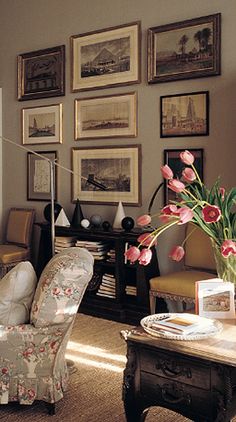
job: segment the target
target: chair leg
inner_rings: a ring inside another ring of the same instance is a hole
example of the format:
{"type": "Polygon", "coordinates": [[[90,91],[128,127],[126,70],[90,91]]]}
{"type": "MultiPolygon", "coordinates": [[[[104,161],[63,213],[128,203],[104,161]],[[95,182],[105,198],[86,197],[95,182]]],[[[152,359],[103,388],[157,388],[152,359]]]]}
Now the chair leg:
{"type": "Polygon", "coordinates": [[[149,296],[150,306],[150,310],[151,314],[155,314],[156,310],[156,296],[153,295],[151,291],[149,296]]]}
{"type": "Polygon", "coordinates": [[[55,415],[56,411],[55,410],[55,403],[45,403],[48,411],[49,416],[50,415],[55,415]]]}

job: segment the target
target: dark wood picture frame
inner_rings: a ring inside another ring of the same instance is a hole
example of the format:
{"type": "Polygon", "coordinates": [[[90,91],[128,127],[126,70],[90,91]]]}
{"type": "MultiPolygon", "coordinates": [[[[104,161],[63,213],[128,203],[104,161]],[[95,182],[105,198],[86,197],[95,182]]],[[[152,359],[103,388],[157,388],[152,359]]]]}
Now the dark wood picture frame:
{"type": "Polygon", "coordinates": [[[52,97],[61,96],[65,95],[65,45],[61,45],[55,47],[26,53],[18,55],[17,59],[18,79],[18,101],[52,97]]]}
{"type": "Polygon", "coordinates": [[[72,148],[72,168],[73,172],[72,179],[72,202],[76,202],[77,198],[82,203],[105,204],[116,205],[121,201],[124,205],[137,206],[141,205],[141,144],[133,145],[113,146],[103,147],[105,146],[78,148],[72,148]],[[94,180],[106,186],[107,190],[100,190],[87,182],[88,179],[94,180]]]}
{"type": "Polygon", "coordinates": [[[210,15],[180,22],[150,28],[148,31],[148,83],[157,83],[177,80],[219,75],[221,71],[221,13],[210,15]]]}
{"type": "MultiPolygon", "coordinates": [[[[51,197],[50,190],[50,166],[48,162],[39,156],[29,152],[27,154],[27,200],[36,201],[50,201],[51,197]]],[[[39,154],[42,155],[51,160],[58,160],[57,151],[40,151],[39,154]]],[[[57,199],[57,195],[58,175],[57,166],[55,166],[54,189],[55,196],[54,198],[55,202],[57,199]]]]}
{"type": "Polygon", "coordinates": [[[209,91],[200,91],[198,92],[170,95],[160,97],[160,134],[161,138],[192,136],[209,136],[209,91]]]}
{"type": "MultiPolygon", "coordinates": [[[[181,161],[179,157],[179,154],[187,149],[192,153],[195,157],[194,165],[202,181],[204,177],[203,167],[204,151],[202,148],[186,148],[182,149],[164,149],[164,165],[167,164],[172,170],[174,174],[174,178],[181,179],[182,175],[182,170],[188,166],[181,161]]],[[[176,193],[169,189],[167,185],[168,185],[167,181],[164,178],[164,205],[167,205],[171,203],[171,201],[178,201],[179,199],[176,193]]]]}

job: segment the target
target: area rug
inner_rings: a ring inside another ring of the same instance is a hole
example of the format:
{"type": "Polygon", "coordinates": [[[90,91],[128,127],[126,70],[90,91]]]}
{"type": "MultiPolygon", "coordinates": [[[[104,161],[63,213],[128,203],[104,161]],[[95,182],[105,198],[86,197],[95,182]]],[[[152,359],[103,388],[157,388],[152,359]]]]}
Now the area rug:
{"type": "MultiPolygon", "coordinates": [[[[120,330],[129,329],[129,325],[94,317],[78,314],[74,326],[66,354],[71,370],[69,388],[62,400],[56,404],[56,416],[48,416],[45,404],[39,401],[30,406],[25,406],[16,404],[0,405],[0,421],[11,422],[79,422],[126,422],[122,399],[122,387],[123,371],[126,360],[126,345],[120,334],[120,330]]],[[[151,408],[146,418],[146,422],[186,422],[191,421],[178,414],[160,407],[151,408]]]]}

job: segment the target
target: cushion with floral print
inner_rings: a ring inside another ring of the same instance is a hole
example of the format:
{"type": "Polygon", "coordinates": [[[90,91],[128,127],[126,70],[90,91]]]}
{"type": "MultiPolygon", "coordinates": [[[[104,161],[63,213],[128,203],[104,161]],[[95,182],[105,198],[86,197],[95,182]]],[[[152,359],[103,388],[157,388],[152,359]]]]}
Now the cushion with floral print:
{"type": "Polygon", "coordinates": [[[18,264],[7,273],[0,281],[0,325],[17,325],[29,322],[30,309],[35,291],[37,281],[37,277],[34,269],[32,265],[29,261],[25,261],[18,264]]]}

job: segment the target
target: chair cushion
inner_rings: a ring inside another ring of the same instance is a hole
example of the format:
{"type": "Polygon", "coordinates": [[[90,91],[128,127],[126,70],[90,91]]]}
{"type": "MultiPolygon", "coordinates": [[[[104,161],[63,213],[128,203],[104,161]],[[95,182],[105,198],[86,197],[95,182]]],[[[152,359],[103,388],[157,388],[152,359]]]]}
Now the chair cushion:
{"type": "Polygon", "coordinates": [[[150,289],[157,292],[176,295],[180,296],[185,297],[195,298],[195,282],[201,280],[213,278],[213,274],[208,272],[200,271],[196,271],[181,271],[168,274],[150,279],[150,289]]]}
{"type": "Polygon", "coordinates": [[[17,325],[29,322],[29,318],[30,310],[36,286],[37,280],[36,274],[32,265],[29,261],[25,261],[18,264],[3,277],[0,281],[0,325],[17,325]]]}
{"type": "Polygon", "coordinates": [[[40,277],[36,291],[31,311],[31,323],[36,327],[42,327],[54,324],[60,324],[70,320],[71,315],[75,315],[88,283],[92,276],[93,272],[93,265],[94,261],[92,255],[85,249],[77,247],[71,247],[55,255],[49,262],[44,269],[40,277]]]}
{"type": "Polygon", "coordinates": [[[11,263],[23,261],[29,258],[29,250],[25,248],[19,246],[13,245],[0,245],[0,263],[5,264],[11,264],[11,263]]]}

